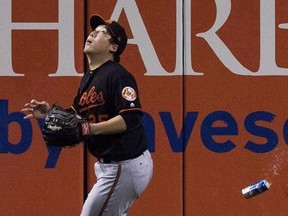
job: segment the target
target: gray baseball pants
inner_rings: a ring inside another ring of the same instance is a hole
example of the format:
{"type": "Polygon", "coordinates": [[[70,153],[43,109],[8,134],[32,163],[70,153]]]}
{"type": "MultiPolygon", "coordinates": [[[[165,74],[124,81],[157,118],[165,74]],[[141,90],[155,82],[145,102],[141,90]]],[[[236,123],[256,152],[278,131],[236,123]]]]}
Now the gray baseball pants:
{"type": "Polygon", "coordinates": [[[147,150],[140,156],[134,159],[116,162],[106,163],[100,163],[99,161],[95,163],[94,167],[97,180],[89,194],[82,208],[81,216],[126,216],[129,208],[131,207],[133,203],[142,193],[146,188],[151,180],[153,172],[153,163],[150,152],[147,150]]]}

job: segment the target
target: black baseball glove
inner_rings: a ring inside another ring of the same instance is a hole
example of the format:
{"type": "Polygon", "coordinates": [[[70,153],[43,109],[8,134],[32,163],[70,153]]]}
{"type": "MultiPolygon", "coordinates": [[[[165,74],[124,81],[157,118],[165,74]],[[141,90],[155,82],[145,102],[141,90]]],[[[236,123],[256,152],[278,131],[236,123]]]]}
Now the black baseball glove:
{"type": "Polygon", "coordinates": [[[89,122],[79,117],[74,113],[69,112],[59,106],[53,105],[50,111],[48,111],[45,118],[45,122],[44,126],[42,130],[43,137],[45,141],[48,146],[69,147],[75,146],[85,140],[89,136],[90,132],[90,127],[89,122]]]}

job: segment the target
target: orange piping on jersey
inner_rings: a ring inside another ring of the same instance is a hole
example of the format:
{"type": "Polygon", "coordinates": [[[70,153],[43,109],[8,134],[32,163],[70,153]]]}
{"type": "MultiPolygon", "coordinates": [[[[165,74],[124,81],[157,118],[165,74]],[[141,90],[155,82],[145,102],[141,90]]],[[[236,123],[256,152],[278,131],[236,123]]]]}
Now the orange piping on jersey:
{"type": "Polygon", "coordinates": [[[73,105],[72,104],[70,108],[76,113],[79,114],[76,109],[75,109],[73,105]]]}
{"type": "Polygon", "coordinates": [[[78,110],[81,112],[85,111],[91,108],[96,107],[100,105],[103,105],[101,104],[94,104],[86,107],[84,107],[78,110]]]}
{"type": "Polygon", "coordinates": [[[120,111],[119,113],[130,111],[142,111],[142,109],[140,108],[132,108],[128,109],[125,109],[120,111]]]}

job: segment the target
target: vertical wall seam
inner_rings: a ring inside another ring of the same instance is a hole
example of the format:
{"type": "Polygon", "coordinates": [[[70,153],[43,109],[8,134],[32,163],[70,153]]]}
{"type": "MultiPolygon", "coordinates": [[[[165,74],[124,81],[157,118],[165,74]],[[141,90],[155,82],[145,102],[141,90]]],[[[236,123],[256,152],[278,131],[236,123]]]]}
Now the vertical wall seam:
{"type": "Polygon", "coordinates": [[[183,147],[182,160],[182,202],[182,210],[183,216],[185,216],[185,151],[184,147],[185,143],[184,144],[186,135],[185,132],[186,131],[184,127],[185,127],[184,123],[185,117],[185,75],[184,77],[185,71],[185,45],[185,9],[184,11],[185,0],[182,0],[182,11],[181,9],[182,17],[182,128],[183,132],[182,143],[183,147]]]}
{"type": "MultiPolygon", "coordinates": [[[[88,194],[88,175],[87,162],[88,164],[87,157],[87,149],[85,144],[83,144],[83,204],[88,194]]],[[[89,0],[84,0],[84,21],[83,26],[84,30],[83,41],[86,41],[87,31],[87,23],[88,17],[87,13],[88,9],[88,5],[87,1],[89,0]]],[[[85,58],[83,58],[83,68],[85,73],[87,70],[87,66],[85,62],[85,58]]]]}

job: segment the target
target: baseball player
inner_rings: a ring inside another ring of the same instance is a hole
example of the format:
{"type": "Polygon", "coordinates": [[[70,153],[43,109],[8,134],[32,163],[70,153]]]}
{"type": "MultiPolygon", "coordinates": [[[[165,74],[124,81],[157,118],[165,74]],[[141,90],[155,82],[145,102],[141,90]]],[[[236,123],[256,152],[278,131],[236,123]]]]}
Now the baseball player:
{"type": "MultiPolygon", "coordinates": [[[[151,180],[153,171],[153,162],[147,147],[142,122],[142,112],[137,84],[134,78],[123,66],[119,64],[120,56],[126,47],[127,41],[125,30],[117,21],[105,20],[100,15],[93,15],[90,19],[90,23],[92,30],[85,43],[84,51],[88,60],[90,71],[86,72],[82,78],[78,92],[70,109],[72,111],[84,118],[89,119],[89,138],[85,141],[87,145],[89,152],[98,159],[94,166],[97,180],[90,192],[83,206],[81,216],[98,216],[102,215],[109,216],[120,216],[127,215],[128,210],[136,199],[139,197],[146,188],[151,180]]],[[[51,109],[51,105],[44,101],[40,102],[34,99],[31,102],[26,104],[22,111],[26,113],[25,118],[45,118],[47,112],[51,109]]]]}

